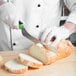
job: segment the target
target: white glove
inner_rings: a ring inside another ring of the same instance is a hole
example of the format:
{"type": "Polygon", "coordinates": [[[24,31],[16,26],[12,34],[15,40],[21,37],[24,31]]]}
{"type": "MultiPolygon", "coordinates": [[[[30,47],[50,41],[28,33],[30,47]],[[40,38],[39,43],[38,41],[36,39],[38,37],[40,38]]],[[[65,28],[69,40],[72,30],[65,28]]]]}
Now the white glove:
{"type": "Polygon", "coordinates": [[[11,3],[9,2],[10,3],[6,3],[2,5],[0,5],[0,21],[1,21],[7,24],[8,25],[13,28],[18,28],[19,16],[18,16],[16,7],[11,3]]]}
{"type": "Polygon", "coordinates": [[[59,27],[54,26],[56,27],[53,27],[45,29],[45,30],[42,35],[41,37],[41,41],[44,45],[48,45],[55,46],[60,40],[68,38],[71,33],[69,32],[70,31],[63,26],[59,27]],[[55,39],[52,39],[53,38],[55,39]]]}

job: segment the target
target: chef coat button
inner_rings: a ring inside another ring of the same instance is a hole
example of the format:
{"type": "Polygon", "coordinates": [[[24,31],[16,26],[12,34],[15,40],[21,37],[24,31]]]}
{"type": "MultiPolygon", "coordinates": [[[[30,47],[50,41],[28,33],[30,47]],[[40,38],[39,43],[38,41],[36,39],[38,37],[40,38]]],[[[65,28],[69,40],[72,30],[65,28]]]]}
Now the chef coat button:
{"type": "Polygon", "coordinates": [[[42,5],[38,4],[38,8],[39,7],[42,5]]]}
{"type": "Polygon", "coordinates": [[[13,46],[16,46],[16,43],[13,43],[13,46]]]}
{"type": "Polygon", "coordinates": [[[36,25],[36,28],[39,28],[39,25],[36,25]]]}

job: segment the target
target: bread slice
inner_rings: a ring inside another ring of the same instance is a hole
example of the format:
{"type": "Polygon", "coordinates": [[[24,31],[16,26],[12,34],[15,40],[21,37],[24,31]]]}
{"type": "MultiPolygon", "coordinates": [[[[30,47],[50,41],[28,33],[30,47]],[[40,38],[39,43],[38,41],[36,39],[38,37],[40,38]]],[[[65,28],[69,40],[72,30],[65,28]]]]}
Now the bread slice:
{"type": "Polygon", "coordinates": [[[18,63],[16,60],[11,60],[7,62],[4,64],[5,71],[6,70],[10,72],[18,74],[25,73],[27,70],[28,72],[28,67],[18,63]]]}
{"type": "Polygon", "coordinates": [[[46,46],[44,46],[39,43],[35,45],[33,45],[27,50],[29,50],[28,53],[30,55],[41,61],[43,64],[50,64],[58,60],[59,59],[65,58],[66,57],[70,55],[74,49],[74,48],[70,41],[66,40],[62,40],[54,47],[53,48],[45,45],[46,46]]]}
{"type": "Polygon", "coordinates": [[[51,47],[51,50],[49,50],[49,48],[46,46],[46,48],[41,44],[39,43],[35,45],[32,45],[28,50],[28,54],[31,55],[32,57],[35,57],[37,59],[40,60],[43,64],[50,64],[56,61],[57,53],[56,52],[53,52],[57,50],[55,48],[52,49],[51,47]],[[47,49],[46,48],[47,48],[47,49]]]}
{"type": "Polygon", "coordinates": [[[43,64],[41,64],[43,63],[30,56],[25,54],[20,53],[18,56],[18,59],[17,60],[24,65],[26,65],[33,68],[38,68],[42,67],[43,64]]]}

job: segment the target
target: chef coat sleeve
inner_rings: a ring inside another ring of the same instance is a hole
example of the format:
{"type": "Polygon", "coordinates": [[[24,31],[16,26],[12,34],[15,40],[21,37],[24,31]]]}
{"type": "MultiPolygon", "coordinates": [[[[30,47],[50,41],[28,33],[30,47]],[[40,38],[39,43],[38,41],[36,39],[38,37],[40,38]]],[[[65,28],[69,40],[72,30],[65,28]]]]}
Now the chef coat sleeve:
{"type": "Polygon", "coordinates": [[[64,0],[65,5],[67,6],[70,11],[70,13],[66,21],[67,22],[71,22],[75,24],[76,24],[76,0],[64,0]]]}

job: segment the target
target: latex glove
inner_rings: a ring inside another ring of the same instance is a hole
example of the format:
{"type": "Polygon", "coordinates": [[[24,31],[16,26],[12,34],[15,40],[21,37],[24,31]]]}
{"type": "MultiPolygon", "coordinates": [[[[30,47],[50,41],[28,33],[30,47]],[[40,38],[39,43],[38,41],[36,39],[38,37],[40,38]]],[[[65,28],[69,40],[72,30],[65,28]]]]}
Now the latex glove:
{"type": "Polygon", "coordinates": [[[4,22],[5,23],[10,26],[10,27],[18,29],[16,28],[18,28],[19,16],[17,12],[17,10],[15,6],[11,3],[9,3],[11,2],[0,5],[0,21],[4,22]]]}
{"type": "Polygon", "coordinates": [[[43,33],[41,37],[41,41],[44,45],[48,45],[55,46],[60,40],[68,38],[71,33],[70,33],[68,29],[67,29],[63,26],[59,27],[53,27],[45,29],[45,31],[43,33]]]}

